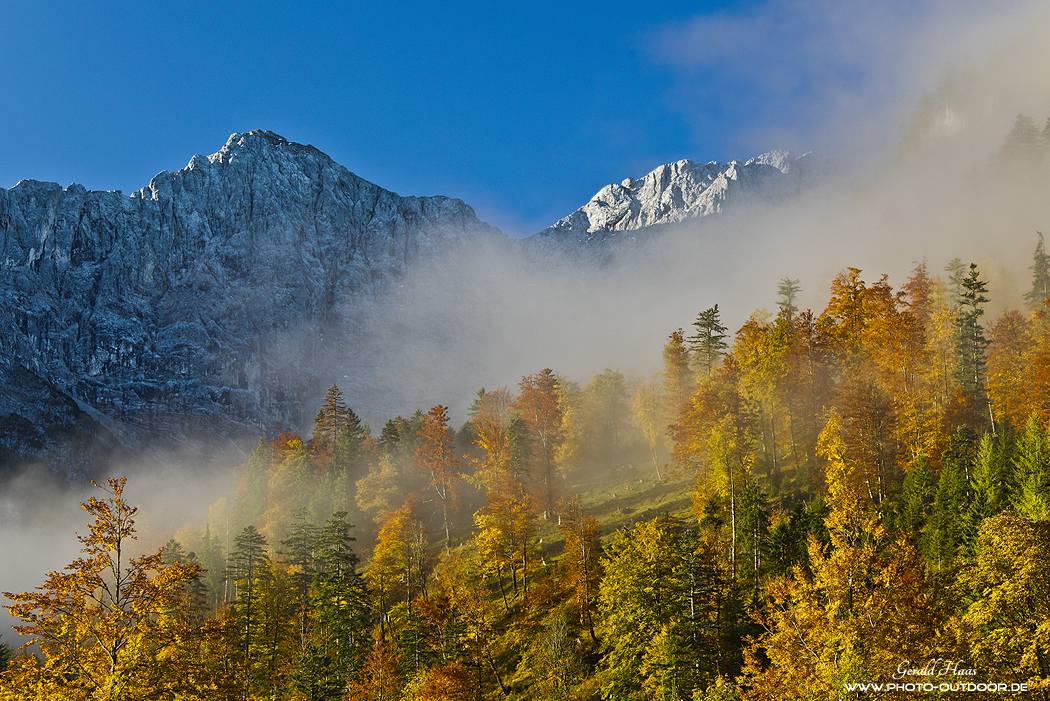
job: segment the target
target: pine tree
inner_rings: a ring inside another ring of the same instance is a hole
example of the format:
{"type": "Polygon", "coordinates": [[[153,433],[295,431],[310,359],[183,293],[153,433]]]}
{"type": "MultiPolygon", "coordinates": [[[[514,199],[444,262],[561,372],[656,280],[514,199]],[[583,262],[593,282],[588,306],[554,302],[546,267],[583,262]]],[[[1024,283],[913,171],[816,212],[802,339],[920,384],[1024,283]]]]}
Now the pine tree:
{"type": "Polygon", "coordinates": [[[698,372],[702,375],[710,375],[728,347],[726,327],[721,324],[718,303],[714,306],[699,313],[693,325],[696,329],[696,334],[688,338],[689,343],[698,372]]]}
{"type": "Polygon", "coordinates": [[[0,641],[0,673],[4,672],[9,662],[13,655],[13,651],[10,645],[5,642],[0,641]]]}
{"type": "Polygon", "coordinates": [[[965,530],[965,515],[970,507],[972,495],[970,482],[974,464],[976,435],[970,427],[960,426],[952,437],[948,447],[942,456],[940,472],[931,515],[923,542],[928,557],[942,571],[952,565],[964,544],[965,530]]]}
{"type": "Polygon", "coordinates": [[[316,419],[312,439],[316,446],[323,451],[329,451],[334,444],[339,432],[347,422],[349,410],[344,401],[343,396],[337,385],[333,384],[326,393],[316,419]]]}
{"type": "Polygon", "coordinates": [[[316,570],[315,559],[316,544],[320,529],[308,522],[306,510],[302,509],[296,515],[296,519],[292,526],[291,534],[280,543],[285,548],[281,553],[292,568],[291,583],[296,594],[298,609],[298,625],[300,638],[307,639],[309,626],[309,603],[310,587],[316,570]]]}
{"type": "MultiPolygon", "coordinates": [[[[1033,257],[1033,265],[1029,268],[1032,272],[1032,289],[1024,295],[1026,307],[1031,311],[1037,311],[1042,309],[1044,300],[1050,297],[1050,257],[1045,250],[1043,233],[1037,231],[1038,240],[1033,257]]],[[[1050,127],[1050,121],[1047,126],[1050,127]]]]}
{"type": "Polygon", "coordinates": [[[755,481],[749,479],[740,499],[740,529],[738,569],[742,580],[750,586],[752,608],[757,609],[761,603],[761,581],[767,567],[766,554],[769,531],[769,523],[767,497],[755,481]]]}

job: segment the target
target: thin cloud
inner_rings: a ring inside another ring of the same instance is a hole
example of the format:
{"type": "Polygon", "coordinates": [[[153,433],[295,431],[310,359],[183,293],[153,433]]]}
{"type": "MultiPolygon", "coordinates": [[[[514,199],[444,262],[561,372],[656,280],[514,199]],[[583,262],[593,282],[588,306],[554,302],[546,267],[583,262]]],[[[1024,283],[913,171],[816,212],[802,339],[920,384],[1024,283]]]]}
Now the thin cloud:
{"type": "Polygon", "coordinates": [[[923,87],[934,84],[947,66],[987,52],[998,43],[1013,41],[1044,11],[1038,3],[1022,0],[993,5],[971,1],[863,2],[772,0],[756,7],[702,15],[681,24],[665,25],[648,34],[645,44],[651,59],[675,73],[677,83],[668,98],[674,108],[684,112],[694,128],[694,140],[702,145],[705,131],[732,123],[743,126],[736,139],[745,151],[785,145],[851,156],[883,149],[898,135],[902,116],[912,109],[923,87]],[[711,103],[721,105],[712,116],[711,103]]]}

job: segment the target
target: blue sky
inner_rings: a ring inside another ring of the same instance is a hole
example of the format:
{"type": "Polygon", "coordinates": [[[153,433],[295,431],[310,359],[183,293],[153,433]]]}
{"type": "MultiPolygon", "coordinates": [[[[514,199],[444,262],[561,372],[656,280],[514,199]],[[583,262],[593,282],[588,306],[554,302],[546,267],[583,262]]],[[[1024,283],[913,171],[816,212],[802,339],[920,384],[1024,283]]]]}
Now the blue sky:
{"type": "Polygon", "coordinates": [[[515,236],[533,233],[580,206],[604,185],[678,159],[731,161],[782,146],[839,155],[885,142],[941,57],[923,31],[948,24],[938,14],[943,2],[857,2],[780,0],[723,2],[473,3],[340,2],[336,3],[207,2],[155,3],[53,1],[3,3],[0,25],[0,186],[10,187],[23,177],[129,192],[144,186],[159,170],[182,168],[195,153],[214,153],[232,132],[263,128],[317,147],[360,176],[404,195],[455,195],[474,205],[481,217],[515,236]]]}

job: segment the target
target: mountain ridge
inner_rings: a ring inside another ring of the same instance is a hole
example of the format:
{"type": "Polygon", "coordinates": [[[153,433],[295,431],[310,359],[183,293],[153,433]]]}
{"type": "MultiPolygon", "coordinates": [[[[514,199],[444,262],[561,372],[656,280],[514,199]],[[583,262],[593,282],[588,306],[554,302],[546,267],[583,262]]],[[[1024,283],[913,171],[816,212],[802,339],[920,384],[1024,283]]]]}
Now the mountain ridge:
{"type": "MultiPolygon", "coordinates": [[[[368,346],[364,328],[388,337],[397,330],[377,326],[366,310],[375,299],[387,301],[415,263],[489,244],[508,245],[508,239],[461,200],[442,196],[403,197],[358,177],[313,146],[294,143],[268,130],[232,134],[219,152],[194,156],[177,172],[162,171],[131,195],[24,179],[0,194],[0,468],[35,459],[71,481],[86,478],[106,455],[143,456],[162,446],[246,446],[262,433],[307,427],[319,397],[347,365],[364,374],[384,349],[368,346]]],[[[603,188],[587,204],[540,233],[509,246],[542,265],[545,256],[600,249],[623,231],[657,232],[674,224],[721,213],[752,199],[774,200],[800,192],[826,167],[820,157],[774,151],[744,162],[698,164],[685,159],[603,188]]],[[[361,376],[357,386],[370,386],[370,378],[361,376]]]]}
{"type": "Polygon", "coordinates": [[[502,240],[502,233],[479,220],[470,205],[449,197],[402,197],[360,178],[313,147],[290,142],[270,131],[235,133],[216,154],[194,156],[183,170],[157,173],[149,185],[131,194],[24,180],[0,194],[0,443],[11,454],[45,461],[56,471],[74,475],[88,472],[94,453],[78,461],[84,437],[105,426],[113,444],[133,454],[145,450],[159,435],[170,434],[179,443],[203,436],[222,442],[275,427],[296,427],[304,423],[303,404],[324,389],[323,368],[310,372],[311,361],[342,341],[343,329],[353,329],[356,302],[380,293],[403,275],[413,260],[478,239],[502,240]],[[65,407],[52,416],[40,405],[65,407]]]}

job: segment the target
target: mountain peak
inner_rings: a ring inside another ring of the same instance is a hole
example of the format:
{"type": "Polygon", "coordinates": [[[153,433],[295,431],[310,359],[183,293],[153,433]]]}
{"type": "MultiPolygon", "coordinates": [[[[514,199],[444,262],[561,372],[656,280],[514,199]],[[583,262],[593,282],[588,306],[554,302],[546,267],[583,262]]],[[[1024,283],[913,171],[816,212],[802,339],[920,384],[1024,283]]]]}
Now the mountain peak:
{"type": "Polygon", "coordinates": [[[814,153],[796,157],[788,150],[774,150],[743,162],[736,160],[727,163],[711,162],[699,164],[687,159],[659,166],[642,178],[628,178],[604,187],[585,205],[533,237],[541,241],[582,244],[599,243],[621,231],[637,230],[652,226],[670,224],[723,212],[729,207],[748,200],[775,200],[796,194],[820,177],[825,169],[825,161],[814,153]]]}

